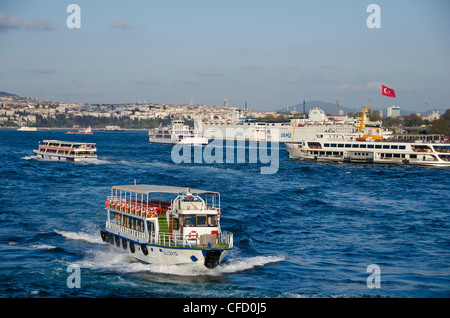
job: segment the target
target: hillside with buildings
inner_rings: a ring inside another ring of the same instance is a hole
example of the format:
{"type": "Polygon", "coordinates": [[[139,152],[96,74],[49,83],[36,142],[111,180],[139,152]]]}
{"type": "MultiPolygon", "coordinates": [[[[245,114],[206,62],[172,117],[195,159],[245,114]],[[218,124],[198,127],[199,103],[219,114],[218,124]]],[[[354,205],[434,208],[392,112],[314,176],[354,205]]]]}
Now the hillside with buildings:
{"type": "MultiPolygon", "coordinates": [[[[69,103],[52,101],[0,92],[0,127],[19,127],[23,126],[46,127],[58,127],[62,128],[83,127],[102,128],[113,125],[125,128],[148,129],[164,124],[172,118],[178,118],[183,117],[186,121],[203,120],[230,120],[235,111],[243,111],[235,107],[230,107],[228,103],[223,106],[212,106],[192,103],[175,105],[171,104],[139,103],[109,104],[69,103]]],[[[276,112],[253,111],[247,108],[246,113],[248,117],[262,117],[276,112]]]]}

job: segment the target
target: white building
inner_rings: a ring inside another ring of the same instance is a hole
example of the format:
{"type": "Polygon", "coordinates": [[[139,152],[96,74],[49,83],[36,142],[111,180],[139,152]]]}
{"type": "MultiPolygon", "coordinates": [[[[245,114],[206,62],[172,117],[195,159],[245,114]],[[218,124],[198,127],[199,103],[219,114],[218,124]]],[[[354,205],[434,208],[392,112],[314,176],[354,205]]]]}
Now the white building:
{"type": "Polygon", "coordinates": [[[400,107],[398,106],[393,105],[393,106],[387,108],[387,117],[396,117],[400,116],[400,107]]]}

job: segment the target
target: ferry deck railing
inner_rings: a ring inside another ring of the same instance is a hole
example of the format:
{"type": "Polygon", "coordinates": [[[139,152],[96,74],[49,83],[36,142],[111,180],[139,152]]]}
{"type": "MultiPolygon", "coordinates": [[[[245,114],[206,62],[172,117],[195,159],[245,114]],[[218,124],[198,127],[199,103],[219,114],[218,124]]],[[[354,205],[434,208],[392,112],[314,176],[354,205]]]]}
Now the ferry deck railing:
{"type": "Polygon", "coordinates": [[[158,234],[152,233],[149,238],[148,243],[153,244],[169,247],[182,247],[186,248],[205,247],[209,247],[213,248],[218,247],[233,248],[233,234],[229,232],[224,231],[218,235],[215,244],[209,245],[200,245],[200,237],[190,238],[187,236],[170,234],[163,232],[158,234]]]}

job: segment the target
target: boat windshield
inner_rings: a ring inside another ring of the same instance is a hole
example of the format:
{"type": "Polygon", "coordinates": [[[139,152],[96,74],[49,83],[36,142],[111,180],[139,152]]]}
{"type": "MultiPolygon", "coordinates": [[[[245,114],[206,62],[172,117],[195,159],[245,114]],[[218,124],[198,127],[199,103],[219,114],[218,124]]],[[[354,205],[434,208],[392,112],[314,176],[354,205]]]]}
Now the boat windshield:
{"type": "Polygon", "coordinates": [[[191,215],[186,215],[180,216],[181,219],[181,223],[186,227],[216,227],[217,225],[217,216],[213,215],[209,215],[201,214],[197,215],[193,214],[191,215]]]}

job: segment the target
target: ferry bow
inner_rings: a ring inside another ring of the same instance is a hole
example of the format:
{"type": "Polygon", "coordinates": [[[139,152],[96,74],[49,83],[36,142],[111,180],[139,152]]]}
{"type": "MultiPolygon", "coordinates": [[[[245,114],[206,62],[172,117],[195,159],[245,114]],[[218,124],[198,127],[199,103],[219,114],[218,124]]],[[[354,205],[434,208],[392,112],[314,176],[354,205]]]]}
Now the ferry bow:
{"type": "Polygon", "coordinates": [[[101,231],[101,236],[104,241],[127,250],[139,261],[150,264],[165,264],[170,265],[192,263],[202,263],[208,268],[214,268],[220,263],[233,247],[233,234],[222,230],[220,226],[220,194],[216,192],[179,187],[152,185],[124,185],[112,187],[111,194],[106,200],[107,219],[105,229],[101,231]]]}

